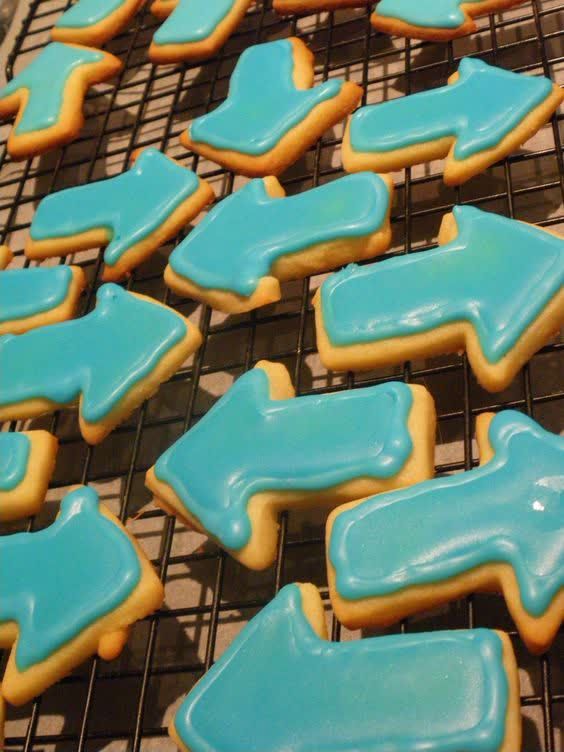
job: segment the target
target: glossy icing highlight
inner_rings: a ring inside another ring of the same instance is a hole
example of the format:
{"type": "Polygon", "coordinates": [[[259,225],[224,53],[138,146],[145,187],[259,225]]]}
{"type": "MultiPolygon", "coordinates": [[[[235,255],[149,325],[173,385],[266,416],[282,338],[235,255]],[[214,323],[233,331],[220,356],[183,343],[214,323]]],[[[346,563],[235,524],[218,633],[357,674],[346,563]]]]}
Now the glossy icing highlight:
{"type": "Polygon", "coordinates": [[[324,327],[332,344],[342,346],[378,341],[426,332],[446,324],[469,321],[476,330],[482,351],[490,363],[496,363],[516,345],[522,335],[564,285],[564,240],[533,226],[466,206],[455,206],[453,212],[458,230],[457,239],[436,249],[360,267],[352,265],[330,277],[321,287],[321,301],[324,327]]]}
{"type": "Polygon", "coordinates": [[[465,22],[465,15],[460,6],[485,1],[483,0],[381,0],[377,4],[375,9],[378,15],[399,20],[411,25],[420,27],[457,28],[465,22]]]}
{"type": "Polygon", "coordinates": [[[0,492],[12,491],[24,480],[28,470],[28,465],[31,448],[31,443],[29,437],[22,433],[10,432],[0,432],[0,492]]]}
{"type": "Polygon", "coordinates": [[[157,30],[153,38],[154,42],[159,45],[172,44],[182,44],[202,41],[212,35],[218,25],[234,7],[236,0],[216,0],[212,3],[207,0],[179,0],[172,13],[157,30]]]}
{"type": "Polygon", "coordinates": [[[0,623],[15,621],[20,629],[16,650],[16,666],[22,672],[46,659],[77,636],[90,625],[121,605],[130,595],[140,580],[141,568],[134,546],[124,532],[101,514],[97,494],[90,487],[81,487],[66,495],[61,504],[60,514],[51,526],[37,532],[0,536],[0,570],[2,574],[0,586],[0,623]]]}
{"type": "Polygon", "coordinates": [[[389,384],[323,395],[307,396],[283,400],[271,400],[269,378],[263,369],[257,367],[243,375],[202,420],[179,439],[154,464],[157,479],[171,486],[188,511],[227,548],[239,550],[249,542],[252,531],[247,509],[250,498],[261,491],[317,490],[333,486],[361,476],[388,478],[399,472],[411,454],[412,442],[406,423],[414,399],[408,385],[395,382],[389,384]],[[214,473],[209,473],[209,455],[213,445],[214,473]]]}
{"type": "Polygon", "coordinates": [[[294,60],[292,43],[286,39],[250,46],[242,53],[231,76],[228,97],[217,109],[194,120],[189,127],[190,137],[193,141],[208,144],[217,149],[226,149],[253,156],[262,155],[272,150],[286,133],[299,124],[319,104],[339,95],[344,79],[331,79],[309,89],[296,89],[293,78],[294,60]]]}
{"type": "Polygon", "coordinates": [[[519,74],[489,65],[480,59],[466,57],[461,60],[458,71],[459,79],[453,84],[420,92],[381,103],[360,108],[353,115],[350,122],[350,139],[353,150],[360,152],[389,152],[434,141],[446,137],[455,137],[454,157],[459,160],[467,159],[484,150],[494,148],[551,94],[553,85],[550,79],[519,74]]]}
{"type": "Polygon", "coordinates": [[[103,21],[124,5],[127,0],[78,0],[59,18],[55,25],[56,28],[87,28],[103,21]]]}
{"type": "Polygon", "coordinates": [[[498,752],[504,739],[509,690],[503,662],[502,643],[498,635],[485,629],[385,636],[337,643],[322,640],[313,630],[303,611],[301,590],[294,584],[286,586],[245,628],[185,699],[174,717],[174,727],[183,743],[193,752],[245,752],[251,748],[267,752],[359,752],[408,752],[417,748],[429,752],[460,752],[463,748],[477,752],[498,752]]]}
{"type": "Polygon", "coordinates": [[[22,134],[45,129],[56,125],[60,119],[65,89],[71,74],[83,65],[99,62],[105,57],[101,51],[54,42],[49,44],[34,58],[30,64],[10,81],[0,92],[0,100],[24,88],[30,92],[21,117],[15,128],[15,133],[22,134]]]}
{"type": "Polygon", "coordinates": [[[249,297],[256,290],[261,278],[268,275],[277,259],[288,254],[301,251],[311,246],[340,238],[366,236],[380,228],[387,217],[390,199],[388,186],[380,176],[367,172],[347,176],[294,196],[279,198],[269,196],[263,179],[254,180],[219,203],[172,252],[169,262],[175,273],[193,281],[201,287],[226,290],[249,297]]]}
{"type": "Polygon", "coordinates": [[[64,265],[53,267],[39,267],[1,271],[0,276],[0,323],[19,320],[52,310],[64,302],[69,292],[73,277],[71,267],[64,265]]]}
{"type": "Polygon", "coordinates": [[[111,239],[104,253],[104,262],[112,267],[132,247],[157,230],[180,204],[196,192],[199,186],[199,179],[193,171],[185,168],[155,148],[147,148],[142,151],[130,169],[114,177],[61,191],[47,196],[40,203],[31,225],[31,236],[34,242],[72,236],[95,229],[106,229],[111,239]]]}
{"type": "Polygon", "coordinates": [[[105,284],[98,291],[96,309],[82,318],[42,327],[19,336],[7,335],[0,339],[0,407],[36,399],[47,399],[59,405],[69,404],[81,396],[81,413],[85,420],[92,423],[103,420],[119,403],[135,385],[151,373],[163,357],[186,335],[187,327],[184,318],[171,309],[137,297],[114,284],[105,284]]]}
{"type": "Polygon", "coordinates": [[[483,565],[505,563],[511,566],[517,579],[523,606],[533,616],[541,616],[564,585],[564,438],[546,431],[530,418],[515,411],[505,411],[496,415],[490,424],[488,438],[495,455],[488,463],[467,472],[427,481],[394,493],[384,493],[338,515],[334,521],[329,549],[330,560],[336,571],[336,587],[340,595],[350,600],[393,594],[409,587],[441,582],[483,565]]]}

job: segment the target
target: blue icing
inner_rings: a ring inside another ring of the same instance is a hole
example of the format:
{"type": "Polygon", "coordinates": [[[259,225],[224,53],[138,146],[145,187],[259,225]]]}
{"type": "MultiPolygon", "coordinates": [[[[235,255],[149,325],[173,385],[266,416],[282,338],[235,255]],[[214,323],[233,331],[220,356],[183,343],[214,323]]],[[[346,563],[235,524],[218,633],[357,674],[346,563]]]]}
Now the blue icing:
{"type": "Polygon", "coordinates": [[[451,322],[469,321],[476,330],[483,353],[490,363],[496,363],[516,345],[523,333],[564,285],[564,239],[530,225],[466,206],[456,206],[453,211],[458,228],[458,237],[452,242],[433,250],[360,267],[351,266],[331,276],[321,287],[321,302],[324,326],[330,341],[338,347],[424,333],[451,322]]]}
{"type": "Polygon", "coordinates": [[[447,137],[457,138],[453,156],[460,160],[466,159],[484,150],[495,147],[552,93],[552,82],[547,78],[522,75],[489,65],[476,58],[462,58],[459,68],[459,78],[456,83],[361,108],[354,113],[350,122],[350,139],[353,150],[359,152],[389,152],[447,137]]]}
{"type": "Polygon", "coordinates": [[[128,2],[128,0],[79,0],[73,5],[60,17],[55,25],[56,28],[83,28],[92,26],[104,20],[128,2]]]}
{"type": "Polygon", "coordinates": [[[126,252],[160,227],[179,205],[198,190],[199,180],[195,173],[183,167],[154,148],[146,148],[139,156],[129,170],[115,177],[77,187],[70,188],[47,196],[40,203],[31,226],[31,238],[36,241],[68,237],[91,230],[105,228],[111,240],[104,253],[105,264],[115,265],[126,252]]]}
{"type": "Polygon", "coordinates": [[[390,200],[388,187],[381,177],[372,173],[356,173],[292,197],[272,198],[268,194],[263,180],[254,180],[218,204],[175,249],[170,258],[170,265],[176,274],[194,281],[202,287],[227,290],[249,297],[256,289],[261,278],[269,274],[275,261],[285,255],[299,251],[314,245],[339,238],[364,236],[376,231],[386,219],[390,200]]]}
{"type": "Polygon", "coordinates": [[[27,133],[52,127],[59,122],[67,83],[72,73],[84,65],[99,62],[105,57],[101,51],[54,42],[47,45],[28,66],[5,86],[0,92],[0,100],[23,88],[30,92],[20,120],[15,128],[15,132],[19,134],[27,133]]]}
{"type": "Polygon", "coordinates": [[[529,418],[515,411],[505,411],[495,416],[489,428],[489,441],[496,455],[489,462],[468,472],[424,482],[392,494],[382,494],[340,514],[334,521],[329,550],[330,559],[336,571],[337,590],[344,597],[351,600],[397,593],[408,587],[443,582],[483,565],[502,562],[511,566],[517,579],[523,606],[532,616],[541,617],[564,584],[564,438],[546,431],[529,418]]]}
{"type": "Polygon", "coordinates": [[[410,388],[401,382],[319,396],[308,396],[284,400],[271,400],[269,396],[269,380],[264,370],[257,368],[244,374],[203,419],[183,436],[160,457],[155,466],[155,477],[171,486],[188,511],[227,548],[239,550],[250,540],[251,525],[247,510],[249,499],[259,491],[312,490],[327,488],[361,476],[390,478],[401,469],[411,454],[412,444],[406,424],[413,400],[410,388]],[[214,473],[209,472],[210,451],[214,454],[214,473]]]}
{"type": "Polygon", "coordinates": [[[22,433],[6,432],[0,432],[0,492],[4,492],[11,491],[19,485],[25,478],[27,473],[31,444],[29,437],[22,433]]]}
{"type": "Polygon", "coordinates": [[[90,487],[80,487],[67,495],[61,503],[61,512],[51,526],[38,532],[0,536],[0,623],[15,621],[19,626],[19,635],[16,651],[16,664],[19,671],[24,671],[46,659],[93,623],[118,607],[128,598],[140,580],[141,568],[135,548],[125,533],[100,513],[97,494],[90,487]]]}
{"type": "Polygon", "coordinates": [[[379,16],[394,18],[414,26],[425,27],[450,28],[457,28],[465,22],[465,15],[460,6],[484,1],[482,0],[381,0],[376,7],[376,11],[379,16]]]}
{"type": "Polygon", "coordinates": [[[417,749],[429,752],[493,752],[502,748],[509,692],[500,637],[490,630],[452,631],[386,636],[331,644],[317,636],[303,613],[301,590],[294,584],[286,586],[245,628],[182,703],[174,718],[174,726],[182,742],[193,752],[247,752],[252,749],[267,752],[410,752],[417,749]]]}
{"type": "Polygon", "coordinates": [[[180,0],[172,13],[159,28],[156,32],[153,39],[157,45],[174,44],[181,44],[201,41],[211,36],[220,22],[228,15],[235,5],[237,0],[216,0],[212,2],[208,0],[180,0]]]}
{"type": "Polygon", "coordinates": [[[64,302],[69,292],[73,277],[71,267],[62,265],[55,267],[42,267],[8,270],[0,273],[0,324],[29,317],[52,310],[64,302]]]}
{"type": "Polygon", "coordinates": [[[87,422],[102,421],[134,387],[151,373],[160,361],[187,334],[184,318],[171,309],[136,297],[114,284],[105,284],[98,290],[96,309],[82,318],[42,327],[18,336],[8,335],[0,338],[0,407],[38,398],[49,400],[59,405],[71,403],[81,395],[81,414],[87,422]]]}
{"type": "Polygon", "coordinates": [[[288,40],[280,40],[248,47],[241,55],[231,77],[228,98],[215,110],[194,120],[189,129],[191,139],[196,142],[207,143],[217,149],[227,149],[254,156],[266,153],[273,149],[284,135],[295,127],[318,105],[338,95],[344,82],[342,79],[333,79],[306,90],[296,88],[293,79],[294,60],[292,43],[288,40]]]}

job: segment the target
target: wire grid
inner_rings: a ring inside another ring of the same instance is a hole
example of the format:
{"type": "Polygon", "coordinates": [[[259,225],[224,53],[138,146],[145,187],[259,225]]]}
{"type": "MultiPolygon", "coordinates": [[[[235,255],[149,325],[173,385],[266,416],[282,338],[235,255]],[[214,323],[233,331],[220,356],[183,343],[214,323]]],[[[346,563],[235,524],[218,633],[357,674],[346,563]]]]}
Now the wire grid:
{"type": "MultiPolygon", "coordinates": [[[[161,452],[200,417],[240,374],[265,357],[287,364],[299,395],[351,388],[399,378],[427,385],[437,402],[438,420],[437,473],[467,470],[478,462],[473,437],[475,414],[511,406],[528,412],[553,432],[564,429],[563,343],[559,337],[542,349],[505,392],[493,396],[478,388],[464,356],[447,356],[360,375],[326,373],[316,357],[310,296],[324,276],[284,285],[283,301],[246,315],[228,317],[172,295],[163,285],[162,273],[171,244],[134,272],[126,287],[167,302],[198,323],[205,339],[202,347],[157,394],[97,448],[88,447],[80,438],[75,414],[65,411],[32,423],[56,432],[62,445],[45,512],[16,529],[39,529],[53,520],[59,499],[70,484],[89,483],[139,538],[166,585],[165,607],[136,626],[122,657],[107,665],[95,658],[22,709],[9,708],[6,746],[18,750],[173,750],[165,728],[182,695],[207,671],[236,633],[287,581],[315,581],[327,603],[322,520],[296,512],[282,515],[276,566],[262,574],[246,571],[208,541],[150,505],[142,477],[161,452]]],[[[317,78],[345,75],[364,86],[364,104],[442,84],[464,54],[477,54],[506,68],[545,75],[564,82],[564,2],[533,0],[502,16],[480,19],[478,33],[447,45],[411,42],[374,33],[367,9],[283,19],[259,2],[217,57],[199,66],[157,67],[148,64],[146,50],[157,23],[145,7],[131,27],[106,46],[125,62],[117,81],[91,89],[86,101],[87,123],[78,141],[62,149],[27,162],[12,163],[5,149],[8,127],[1,128],[0,195],[1,241],[10,243],[19,263],[31,216],[38,200],[52,191],[121,172],[136,149],[153,144],[179,159],[213,184],[220,198],[237,188],[242,179],[182,149],[177,138],[190,119],[212,108],[224,98],[231,72],[240,50],[256,42],[297,34],[315,51],[317,78]]],[[[466,202],[548,227],[564,226],[564,170],[561,129],[564,117],[560,113],[521,151],[456,191],[441,184],[440,164],[409,169],[395,175],[397,196],[393,213],[394,243],[390,253],[416,252],[433,246],[441,216],[455,204],[466,202]]],[[[520,642],[500,597],[477,595],[400,624],[399,631],[481,626],[503,628],[511,633],[520,667],[526,752],[562,752],[564,719],[563,635],[561,631],[550,653],[533,659],[520,642]]],[[[339,152],[342,127],[328,134],[285,174],[283,184],[290,194],[338,177],[341,172],[339,152]]],[[[5,69],[9,79],[47,42],[50,28],[67,5],[52,0],[32,0],[5,69]]],[[[83,299],[83,313],[91,309],[100,280],[101,252],[76,254],[64,260],[83,265],[90,282],[83,299]]],[[[332,618],[332,640],[359,638],[359,634],[346,631],[332,618]]]]}

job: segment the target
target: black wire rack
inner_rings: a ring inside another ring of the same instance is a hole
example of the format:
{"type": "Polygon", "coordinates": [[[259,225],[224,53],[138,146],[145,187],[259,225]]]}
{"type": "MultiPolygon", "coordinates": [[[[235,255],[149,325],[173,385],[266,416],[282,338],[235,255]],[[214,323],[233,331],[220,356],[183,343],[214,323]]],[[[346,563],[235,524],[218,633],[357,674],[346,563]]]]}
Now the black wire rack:
{"type": "MultiPolygon", "coordinates": [[[[225,316],[170,294],[161,278],[170,244],[136,270],[126,285],[176,307],[200,325],[205,344],[181,370],[99,447],[88,447],[80,438],[75,414],[67,411],[33,422],[57,433],[61,444],[56,472],[44,512],[15,529],[39,529],[53,520],[61,494],[73,483],[91,483],[141,540],[167,588],[164,608],[136,626],[121,658],[109,664],[93,659],[24,708],[8,708],[6,748],[25,751],[174,750],[165,728],[180,698],[206,672],[240,628],[288,581],[314,581],[328,602],[324,558],[323,521],[296,513],[282,515],[277,564],[262,574],[247,571],[206,540],[152,506],[142,477],[162,451],[202,416],[237,376],[265,357],[287,364],[299,394],[345,389],[399,378],[425,384],[436,400],[438,415],[437,473],[467,470],[478,462],[472,436],[477,413],[511,407],[528,412],[553,432],[564,430],[564,343],[557,337],[534,357],[505,392],[491,396],[476,384],[464,356],[447,356],[360,375],[326,373],[316,356],[311,296],[320,278],[286,284],[281,302],[242,316],[225,316]]],[[[157,24],[147,8],[107,48],[125,62],[117,80],[91,89],[86,102],[87,122],[79,139],[69,146],[28,162],[13,163],[5,151],[9,126],[0,127],[0,242],[9,242],[20,264],[30,220],[38,201],[49,192],[123,171],[136,148],[152,145],[167,151],[213,184],[220,198],[231,192],[241,179],[180,147],[178,137],[188,121],[222,101],[237,55],[248,45],[297,33],[315,52],[317,77],[347,76],[364,86],[364,103],[443,84],[462,56],[474,53],[511,70],[543,74],[564,83],[564,3],[553,0],[530,0],[505,15],[480,19],[478,33],[446,45],[397,40],[372,31],[367,9],[283,19],[259,1],[217,57],[198,66],[154,67],[147,59],[148,44],[157,24]]],[[[417,252],[432,246],[442,217],[456,203],[468,203],[548,227],[564,226],[563,114],[558,115],[522,150],[457,190],[443,186],[439,165],[408,169],[395,176],[397,193],[393,215],[394,241],[391,253],[417,252]]],[[[561,630],[549,654],[533,659],[522,645],[500,597],[476,595],[400,624],[400,631],[482,626],[506,629],[512,637],[520,667],[526,752],[562,752],[564,748],[564,636],[561,630]]],[[[48,41],[49,29],[68,5],[52,0],[32,0],[5,65],[9,79],[48,41]]],[[[341,175],[340,157],[341,127],[328,134],[282,177],[287,192],[296,193],[341,175]]],[[[83,313],[93,307],[103,256],[97,252],[77,254],[71,260],[83,266],[90,282],[83,299],[83,313]]],[[[332,616],[332,639],[356,639],[360,634],[347,632],[332,616]]]]}

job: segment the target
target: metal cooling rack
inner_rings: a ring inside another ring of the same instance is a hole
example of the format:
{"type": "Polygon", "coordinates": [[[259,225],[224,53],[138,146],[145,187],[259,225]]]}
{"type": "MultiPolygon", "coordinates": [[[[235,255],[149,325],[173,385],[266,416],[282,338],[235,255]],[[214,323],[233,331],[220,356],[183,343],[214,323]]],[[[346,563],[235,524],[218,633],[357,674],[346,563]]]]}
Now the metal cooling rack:
{"type": "MultiPolygon", "coordinates": [[[[283,362],[290,368],[299,395],[348,388],[399,378],[427,385],[436,400],[439,421],[436,471],[440,473],[470,469],[477,461],[473,433],[476,413],[509,407],[525,410],[553,432],[564,430],[564,343],[559,337],[537,354],[507,391],[493,396],[478,388],[464,356],[442,357],[355,376],[326,373],[315,351],[311,297],[322,276],[285,285],[283,301],[247,315],[229,317],[169,294],[161,276],[172,243],[136,270],[127,287],[172,304],[199,324],[206,341],[193,358],[149,401],[99,447],[90,448],[80,439],[75,413],[65,411],[33,423],[55,431],[62,441],[55,476],[43,513],[22,527],[35,530],[52,522],[65,488],[78,482],[95,484],[103,499],[136,534],[167,585],[164,609],[136,626],[121,658],[109,664],[94,659],[24,708],[8,708],[7,749],[67,752],[174,750],[165,729],[181,697],[214,662],[244,624],[287,582],[315,581],[327,602],[322,520],[295,513],[283,515],[276,566],[263,573],[248,572],[199,535],[152,507],[142,479],[146,470],[167,446],[198,420],[239,374],[264,357],[283,362]]],[[[182,149],[177,139],[188,121],[222,101],[237,55],[250,44],[293,34],[301,36],[315,52],[318,78],[346,75],[364,86],[366,103],[443,84],[464,54],[478,54],[509,69],[544,74],[564,84],[564,4],[555,0],[532,0],[501,16],[481,18],[478,33],[447,45],[411,42],[374,33],[365,9],[282,20],[259,1],[219,55],[201,66],[153,67],[145,55],[157,22],[145,8],[129,29],[106,46],[125,62],[117,81],[91,89],[86,103],[87,121],[81,137],[68,147],[27,162],[13,163],[4,150],[9,126],[0,126],[0,241],[9,243],[23,265],[22,250],[34,207],[48,192],[121,172],[136,148],[154,144],[210,180],[219,196],[226,196],[242,179],[182,149]]],[[[521,151],[455,191],[442,185],[439,164],[398,172],[392,253],[415,252],[432,246],[442,217],[456,203],[469,203],[564,231],[563,114],[559,114],[521,151]]],[[[500,597],[478,595],[402,623],[401,631],[480,626],[504,628],[510,632],[519,662],[525,732],[524,752],[562,752],[564,748],[564,637],[562,630],[549,654],[533,659],[519,640],[500,597]]],[[[5,67],[9,79],[47,42],[49,29],[67,5],[53,0],[32,0],[5,67]]],[[[336,128],[285,174],[283,184],[291,194],[339,176],[342,128],[336,128]]],[[[84,266],[90,283],[83,300],[83,312],[91,309],[100,279],[101,253],[77,253],[71,260],[84,266]]],[[[361,635],[342,629],[333,617],[332,639],[356,639],[361,635]]]]}

